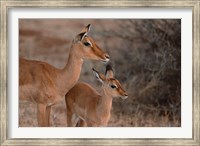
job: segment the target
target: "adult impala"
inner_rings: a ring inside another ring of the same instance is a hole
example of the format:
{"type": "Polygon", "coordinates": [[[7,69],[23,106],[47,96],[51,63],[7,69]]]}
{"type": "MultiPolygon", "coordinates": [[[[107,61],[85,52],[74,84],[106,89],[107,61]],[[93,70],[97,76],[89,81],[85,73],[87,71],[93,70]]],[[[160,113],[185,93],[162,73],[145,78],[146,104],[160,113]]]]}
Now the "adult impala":
{"type": "Polygon", "coordinates": [[[120,83],[117,79],[114,78],[114,75],[112,69],[110,65],[107,65],[106,70],[106,76],[97,72],[97,71],[93,69],[94,72],[97,78],[102,84],[102,89],[101,94],[99,93],[93,88],[88,84],[81,82],[78,83],[66,94],[65,99],[67,107],[67,123],[69,127],[71,127],[76,126],[79,121],[79,126],[97,127],[102,126],[107,126],[110,117],[110,113],[112,105],[112,99],[115,97],[122,97],[120,98],[125,99],[128,97],[127,93],[123,89],[120,83]]]}
{"type": "Polygon", "coordinates": [[[75,85],[79,78],[84,58],[85,59],[92,59],[107,62],[109,61],[109,55],[102,50],[95,42],[91,37],[87,36],[87,34],[90,29],[90,24],[84,28],[74,39],[71,46],[69,54],[67,63],[63,69],[58,69],[47,63],[39,61],[28,60],[20,58],[19,61],[19,95],[20,99],[25,100],[29,100],[33,102],[37,103],[37,118],[39,126],[49,126],[50,121],[49,120],[50,116],[51,106],[64,99],[66,93],[75,85]]]}

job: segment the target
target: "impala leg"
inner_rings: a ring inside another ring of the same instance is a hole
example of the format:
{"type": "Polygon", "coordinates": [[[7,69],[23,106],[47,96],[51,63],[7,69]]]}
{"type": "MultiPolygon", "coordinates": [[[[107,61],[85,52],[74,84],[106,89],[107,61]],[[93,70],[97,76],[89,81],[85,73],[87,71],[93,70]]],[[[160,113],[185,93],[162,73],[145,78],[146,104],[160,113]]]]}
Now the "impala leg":
{"type": "Polygon", "coordinates": [[[72,120],[71,122],[72,117],[72,113],[70,109],[70,107],[69,109],[67,105],[67,125],[68,127],[72,127],[72,120]]]}
{"type": "Polygon", "coordinates": [[[76,127],[78,120],[79,122],[79,117],[75,114],[72,115],[71,123],[72,121],[72,126],[75,127],[76,127]]]}
{"type": "Polygon", "coordinates": [[[87,126],[85,121],[81,119],[79,119],[79,121],[77,123],[76,127],[86,127],[87,126]]]}
{"type": "Polygon", "coordinates": [[[38,104],[37,107],[37,116],[38,124],[40,127],[44,127],[48,126],[46,118],[46,105],[42,104],[38,104]]]}
{"type": "Polygon", "coordinates": [[[47,106],[46,109],[46,115],[47,125],[49,128],[50,124],[50,118],[51,106],[47,106]]]}
{"type": "Polygon", "coordinates": [[[79,117],[74,113],[72,113],[70,109],[67,109],[67,126],[70,127],[75,127],[79,119],[79,117]]]}

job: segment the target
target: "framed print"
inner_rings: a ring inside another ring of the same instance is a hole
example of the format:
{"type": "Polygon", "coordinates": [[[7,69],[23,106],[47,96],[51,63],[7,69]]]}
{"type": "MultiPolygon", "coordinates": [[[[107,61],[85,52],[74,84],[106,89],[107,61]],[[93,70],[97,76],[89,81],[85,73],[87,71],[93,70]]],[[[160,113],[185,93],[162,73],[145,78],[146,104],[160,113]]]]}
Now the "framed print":
{"type": "Polygon", "coordinates": [[[1,119],[1,132],[0,137],[1,145],[200,145],[200,130],[199,69],[200,29],[199,31],[200,4],[199,0],[185,1],[131,1],[55,1],[11,1],[1,1],[1,88],[1,119]]]}

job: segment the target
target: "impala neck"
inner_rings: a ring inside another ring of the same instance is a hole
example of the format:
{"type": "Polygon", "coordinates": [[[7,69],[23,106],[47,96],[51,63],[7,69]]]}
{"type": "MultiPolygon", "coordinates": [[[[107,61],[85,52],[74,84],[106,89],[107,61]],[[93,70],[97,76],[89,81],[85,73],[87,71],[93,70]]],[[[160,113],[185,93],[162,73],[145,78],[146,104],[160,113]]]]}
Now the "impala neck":
{"type": "Polygon", "coordinates": [[[58,86],[57,86],[60,91],[63,96],[75,85],[78,80],[80,75],[83,62],[83,60],[78,53],[79,53],[76,48],[71,47],[69,54],[68,60],[66,65],[65,66],[61,71],[61,78],[58,80],[60,80],[58,86]]]}
{"type": "Polygon", "coordinates": [[[105,113],[108,112],[110,112],[110,110],[112,106],[112,97],[108,91],[107,92],[106,87],[103,87],[102,92],[101,90],[102,95],[101,93],[102,96],[103,94],[101,102],[99,108],[100,106],[101,111],[102,109],[104,113],[105,111],[105,113]]]}

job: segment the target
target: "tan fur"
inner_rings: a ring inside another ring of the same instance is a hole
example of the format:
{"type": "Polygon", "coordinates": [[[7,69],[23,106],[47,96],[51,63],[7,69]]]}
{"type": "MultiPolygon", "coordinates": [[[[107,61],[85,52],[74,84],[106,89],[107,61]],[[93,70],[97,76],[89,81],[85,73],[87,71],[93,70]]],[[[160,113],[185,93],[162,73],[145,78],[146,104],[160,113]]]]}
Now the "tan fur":
{"type": "MultiPolygon", "coordinates": [[[[49,118],[50,114],[51,106],[62,100],[67,92],[75,85],[79,78],[84,58],[85,59],[92,59],[104,61],[108,61],[110,56],[106,53],[100,48],[96,44],[92,38],[81,34],[78,34],[74,40],[70,49],[68,60],[66,66],[62,69],[58,69],[44,62],[31,60],[27,60],[22,58],[19,59],[19,95],[20,99],[24,100],[28,100],[37,103],[38,107],[38,122],[39,126],[49,126],[49,118]],[[92,46],[86,46],[82,43],[87,41],[92,42],[92,46]]],[[[80,32],[86,34],[89,29],[89,24],[88,26],[80,32]]]]}
{"type": "MultiPolygon", "coordinates": [[[[126,92],[122,89],[120,82],[116,79],[112,78],[108,78],[104,77],[102,74],[99,76],[102,81],[103,85],[102,86],[102,94],[99,93],[87,83],[80,82],[78,83],[66,94],[65,98],[67,109],[67,123],[69,127],[76,126],[78,121],[79,126],[87,126],[92,127],[107,126],[110,116],[110,111],[112,107],[112,98],[115,97],[127,98],[128,97],[126,92]],[[117,85],[117,89],[112,89],[109,85],[114,85],[112,84],[117,85]]],[[[112,76],[114,74],[111,71],[106,73],[111,73],[112,76]]]]}

